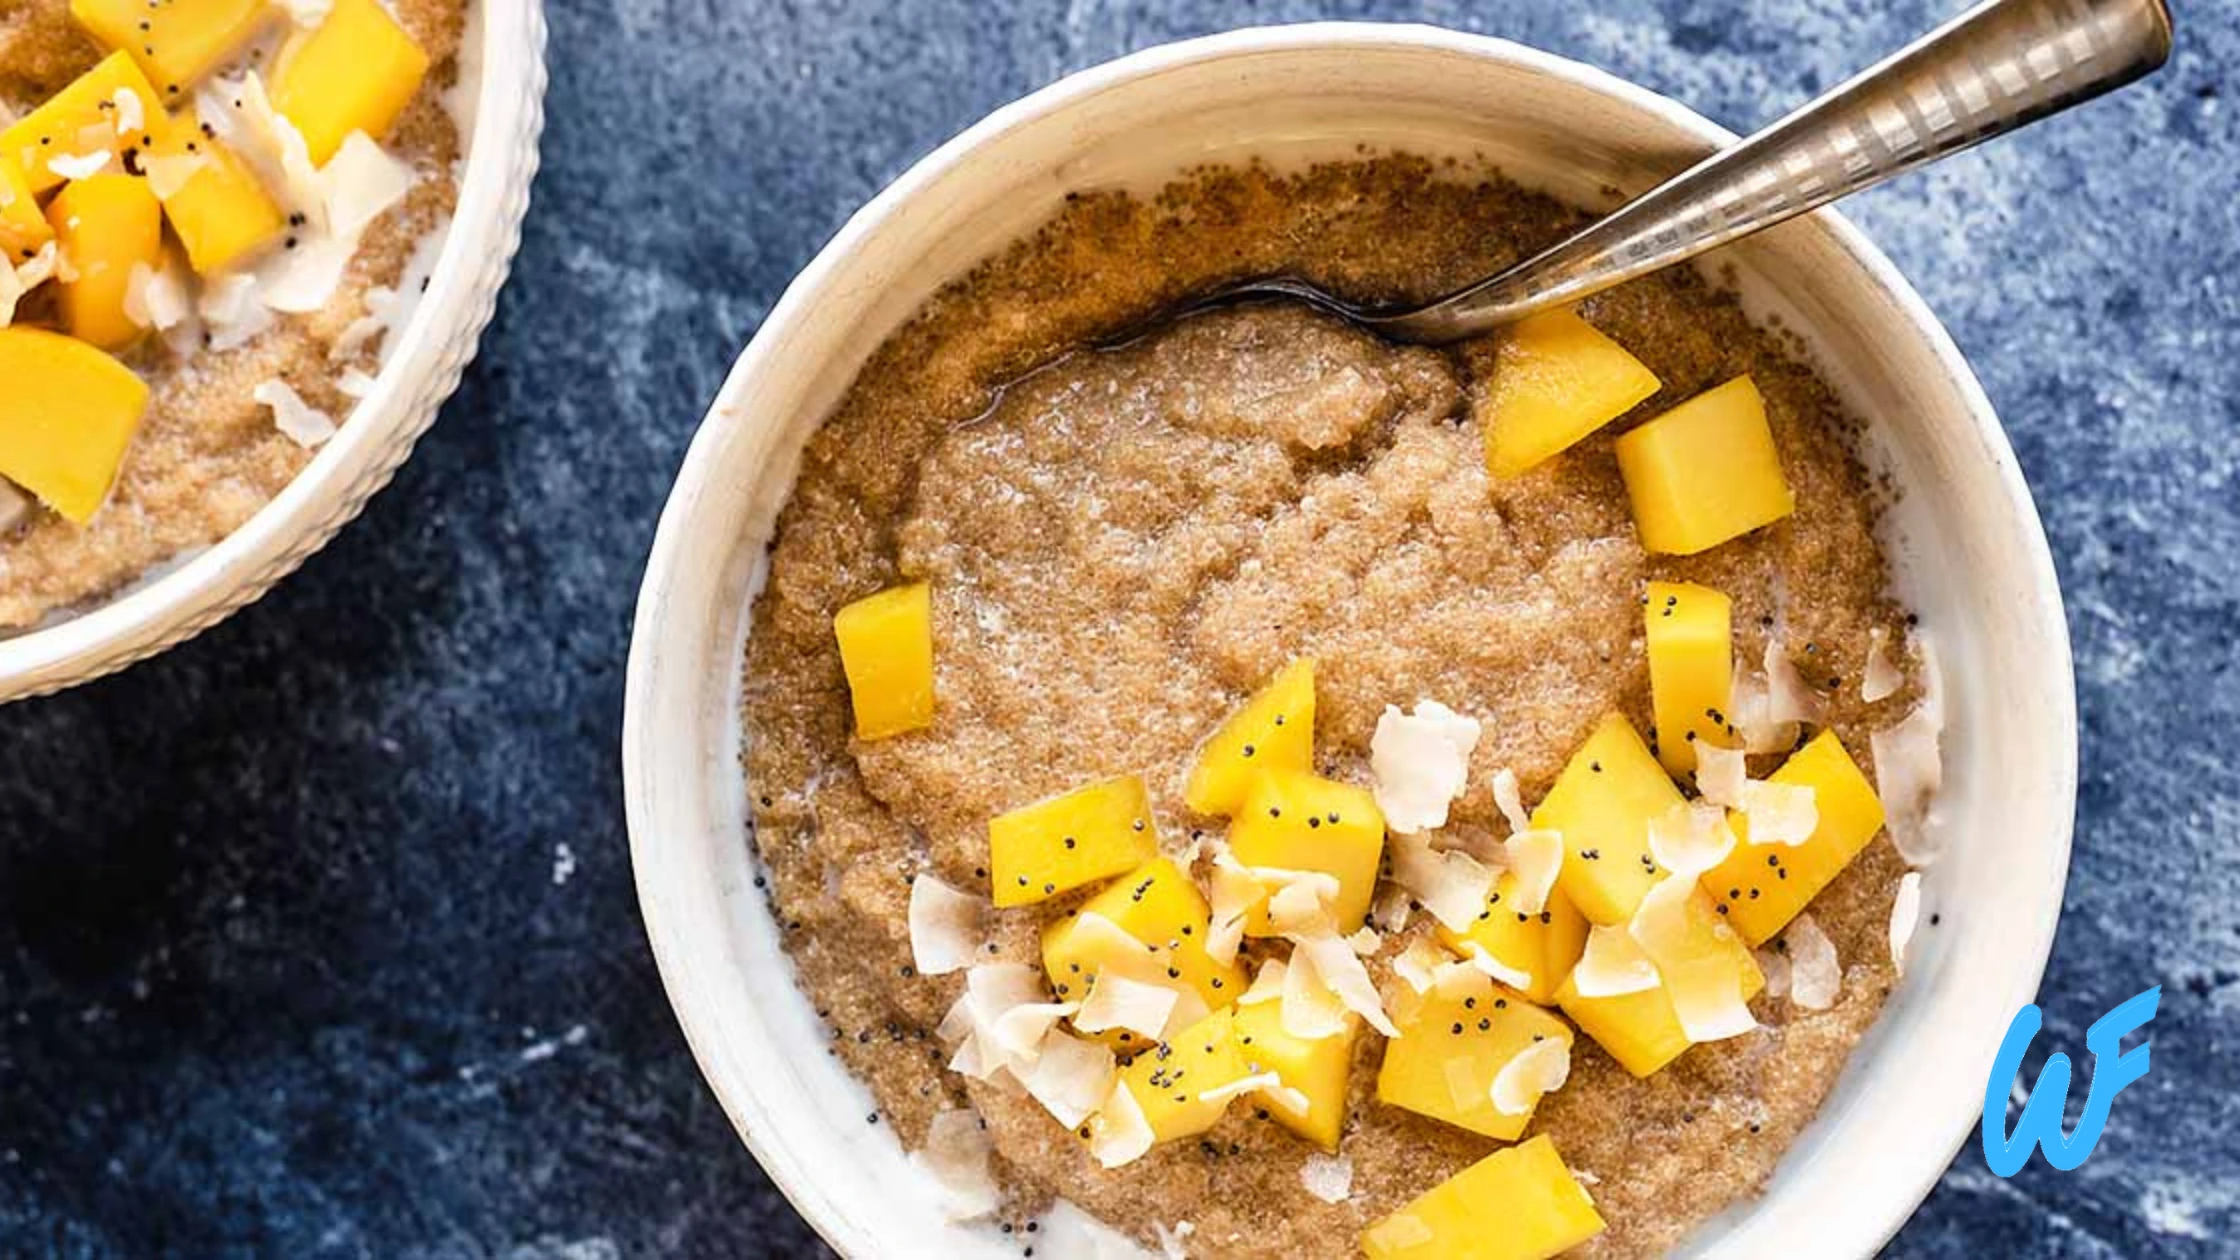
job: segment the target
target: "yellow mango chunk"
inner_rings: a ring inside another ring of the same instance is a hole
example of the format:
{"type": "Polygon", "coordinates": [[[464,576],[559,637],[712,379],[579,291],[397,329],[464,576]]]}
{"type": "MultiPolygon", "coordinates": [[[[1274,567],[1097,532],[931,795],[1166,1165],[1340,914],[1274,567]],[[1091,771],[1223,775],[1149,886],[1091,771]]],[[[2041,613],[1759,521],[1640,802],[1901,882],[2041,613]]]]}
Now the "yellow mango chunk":
{"type": "Polygon", "coordinates": [[[323,167],[353,130],[379,141],[411,102],[429,67],[429,57],[376,0],[336,0],[324,22],[315,30],[292,37],[278,55],[271,77],[270,98],[276,111],[291,121],[304,136],[312,163],[323,167]]]}
{"type": "Polygon", "coordinates": [[[53,236],[53,232],[24,175],[14,162],[0,159],[0,265],[13,266],[34,257],[53,236]]]}
{"type": "Polygon", "coordinates": [[[1795,498],[1786,481],[1759,392],[1749,377],[1741,376],[1715,387],[1622,435],[1614,447],[1643,546],[1651,552],[1681,555],[1696,554],[1790,515],[1795,498]]]}
{"type": "Polygon", "coordinates": [[[888,589],[843,607],[834,617],[835,632],[851,695],[858,738],[873,740],[931,726],[934,713],[934,683],[930,585],[921,582],[888,589]]]}
{"type": "Polygon", "coordinates": [[[1440,924],[1436,929],[1437,940],[1458,953],[1468,954],[1471,944],[1481,947],[1500,964],[1532,977],[1525,996],[1542,1005],[1552,1004],[1556,990],[1581,956],[1590,924],[1560,887],[1552,889],[1541,913],[1528,915],[1515,911],[1517,880],[1513,873],[1502,872],[1490,893],[1486,906],[1467,932],[1458,933],[1440,924]]]}
{"type": "Polygon", "coordinates": [[[212,276],[261,251],[281,236],[287,224],[283,212],[248,166],[189,115],[174,124],[153,151],[158,159],[183,161],[193,172],[167,192],[159,186],[165,217],[187,252],[189,263],[198,274],[212,276]]]}
{"type": "Polygon", "coordinates": [[[1644,364],[1572,311],[1563,308],[1532,316],[1507,329],[1497,345],[1492,378],[1475,408],[1483,434],[1489,471],[1497,478],[1514,477],[1570,447],[1657,392],[1662,383],[1644,364]]]}
{"type": "Polygon", "coordinates": [[[1120,1073],[1119,1085],[1129,1090],[1142,1111],[1156,1142],[1165,1142],[1204,1133],[1219,1122],[1226,1110],[1228,1099],[1205,1100],[1202,1095],[1250,1076],[1247,1060],[1235,1040],[1231,1011],[1224,1009],[1198,1022],[1178,1035],[1136,1056],[1120,1073]]]}
{"type": "Polygon", "coordinates": [[[1650,582],[1647,587],[1644,614],[1654,725],[1650,741],[1662,764],[1674,775],[1692,773],[1696,766],[1695,743],[1701,739],[1726,749],[1741,746],[1731,723],[1733,664],[1730,598],[1717,590],[1685,582],[1650,582]]]}
{"type": "MultiPolygon", "coordinates": [[[[1228,838],[1234,856],[1244,865],[1324,872],[1336,878],[1340,887],[1334,906],[1339,933],[1350,933],[1361,928],[1374,893],[1385,837],[1385,823],[1370,791],[1298,771],[1268,771],[1255,779],[1229,829],[1228,838]]],[[[1246,934],[1262,936],[1272,934],[1264,904],[1248,914],[1246,934]]]]}
{"type": "Polygon", "coordinates": [[[1493,1153],[1364,1231],[1360,1244],[1370,1260],[1546,1260],[1592,1239],[1606,1228],[1587,1192],[1571,1174],[1550,1140],[1544,1135],[1493,1153]]]}
{"type": "Polygon", "coordinates": [[[0,133],[0,162],[13,162],[33,194],[42,194],[66,181],[48,165],[55,158],[85,156],[102,149],[121,156],[126,149],[146,150],[164,134],[164,101],[130,57],[121,52],[110,55],[29,114],[0,133]],[[139,100],[143,115],[140,129],[123,135],[116,134],[115,100],[119,89],[131,91],[139,100]]]}
{"type": "Polygon", "coordinates": [[[149,79],[165,93],[162,103],[177,103],[188,90],[258,34],[272,12],[264,0],[71,0],[70,11],[79,24],[103,46],[129,54],[149,79]]]}
{"type": "Polygon", "coordinates": [[[1261,1103],[1274,1119],[1292,1132],[1331,1153],[1336,1153],[1346,1116],[1349,1078],[1359,1019],[1347,1017],[1343,1033],[1310,1041],[1292,1036],[1283,1029],[1280,1001],[1264,1001],[1234,1009],[1233,1032],[1249,1072],[1274,1071],[1287,1088],[1299,1091],[1309,1103],[1304,1114],[1293,1111],[1286,1101],[1270,1095],[1261,1103]]]}
{"type": "Polygon", "coordinates": [[[1558,1004],[1579,1028],[1633,1075],[1646,1078],[1666,1066],[1693,1045],[1674,1009],[1669,983],[1715,983],[1739,985],[1745,1003],[1764,989],[1764,976],[1736,933],[1719,934],[1710,901],[1699,895],[1690,901],[1691,937],[1702,948],[1684,976],[1669,976],[1655,988],[1614,996],[1580,998],[1574,980],[1568,977],[1556,996],[1558,1004]]]}
{"type": "Polygon", "coordinates": [[[115,359],[73,338],[38,329],[0,327],[0,419],[0,473],[74,523],[87,524],[106,498],[148,402],[148,387],[115,359]]]}
{"type": "Polygon", "coordinates": [[[1158,842],[1146,790],[1140,778],[1128,776],[1100,782],[1000,815],[989,822],[993,902],[998,908],[1030,904],[1134,868],[1157,856],[1158,842]]]}
{"type": "Polygon", "coordinates": [[[1615,712],[1605,717],[1570,760],[1531,818],[1534,828],[1561,831],[1566,851],[1557,883],[1590,922],[1607,925],[1623,923],[1631,917],[1642,896],[1659,876],[1648,848],[1648,825],[1682,802],[1683,797],[1625,717],[1615,712]]]}
{"type": "Polygon", "coordinates": [[[1499,1140],[1510,1141],[1520,1136],[1530,1121],[1531,1112],[1511,1115],[1497,1109],[1490,1093],[1497,1073],[1521,1052],[1540,1040],[1555,1039],[1569,1047],[1573,1035],[1567,1025],[1513,990],[1488,981],[1459,997],[1426,994],[1417,1009],[1398,1024],[1401,1036],[1388,1041],[1377,1083],[1378,1100],[1499,1140]]]}
{"type": "MultiPolygon", "coordinates": [[[[1150,983],[1189,985],[1211,1010],[1226,1006],[1243,992],[1248,982],[1240,966],[1215,962],[1204,950],[1210,910],[1195,884],[1173,861],[1159,856],[1127,873],[1072,912],[1046,926],[1041,937],[1042,959],[1053,990],[1061,1001],[1085,1001],[1105,970],[1150,983]],[[1100,916],[1118,927],[1142,949],[1124,946],[1126,957],[1114,957],[1111,935],[1087,932],[1081,925],[1086,915],[1100,916]]],[[[1095,1035],[1123,1053],[1139,1047],[1137,1035],[1123,1029],[1095,1035]]]]}
{"type": "Polygon", "coordinates": [[[1813,788],[1818,824],[1811,837],[1801,845],[1749,843],[1746,819],[1738,812],[1730,817],[1739,842],[1727,859],[1700,879],[1740,936],[1754,947],[1777,935],[1865,846],[1883,826],[1884,813],[1875,790],[1833,731],[1824,731],[1791,756],[1770,781],[1813,788]]]}
{"type": "Polygon", "coordinates": [[[119,350],[137,341],[145,330],[125,313],[132,272],[137,264],[155,271],[162,263],[162,210],[144,178],[125,175],[101,175],[70,183],[50,201],[47,213],[70,277],[60,282],[62,320],[71,335],[100,349],[119,350]]]}
{"type": "Polygon", "coordinates": [[[1305,772],[1313,769],[1313,737],[1315,717],[1315,660],[1303,657],[1288,664],[1225,721],[1199,749],[1185,788],[1185,803],[1197,813],[1224,816],[1236,814],[1254,777],[1271,768],[1305,772]]]}

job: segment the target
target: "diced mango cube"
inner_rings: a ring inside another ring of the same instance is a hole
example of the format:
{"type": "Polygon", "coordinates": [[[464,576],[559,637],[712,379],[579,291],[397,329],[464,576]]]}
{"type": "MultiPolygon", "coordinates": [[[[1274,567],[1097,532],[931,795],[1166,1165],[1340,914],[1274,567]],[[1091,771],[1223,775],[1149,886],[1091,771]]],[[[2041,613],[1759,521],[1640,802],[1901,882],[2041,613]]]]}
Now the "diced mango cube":
{"type": "MultiPolygon", "coordinates": [[[[1085,1001],[1108,966],[1119,974],[1152,983],[1187,983],[1211,1011],[1227,1005],[1242,993],[1248,982],[1240,966],[1215,962],[1204,950],[1210,909],[1192,880],[1172,860],[1160,856],[1127,873],[1072,912],[1045,926],[1041,939],[1043,962],[1055,994],[1064,1001],[1085,1001]],[[1113,958],[1110,934],[1093,934],[1081,929],[1083,916],[1094,914],[1110,921],[1144,948],[1128,948],[1126,958],[1113,958]]],[[[1097,1035],[1122,1053],[1139,1047],[1139,1038],[1125,1029],[1097,1035]]]]}
{"type": "Polygon", "coordinates": [[[1225,1009],[1203,1019],[1170,1040],[1140,1054],[1121,1070],[1119,1085],[1128,1089],[1141,1109],[1157,1143],[1201,1134],[1219,1122],[1226,1110],[1228,1099],[1206,1100],[1203,1095],[1252,1075],[1234,1035],[1231,1010],[1225,1009]]]}
{"type": "Polygon", "coordinates": [[[1654,394],[1662,383],[1644,364],[1568,308],[1529,317],[1502,333],[1496,349],[1493,373],[1475,408],[1483,435],[1488,466],[1495,478],[1513,477],[1560,453],[1654,394]]]}
{"type": "Polygon", "coordinates": [[[1185,789],[1185,803],[1197,813],[1232,816],[1241,805],[1252,779],[1270,768],[1305,772],[1312,770],[1315,715],[1315,660],[1303,657],[1288,664],[1225,721],[1199,749],[1185,789]]]}
{"type": "Polygon", "coordinates": [[[1538,1041],[1555,1038],[1568,1046],[1573,1038],[1568,1026],[1515,991],[1488,981],[1459,997],[1447,997],[1434,990],[1399,1026],[1401,1035],[1388,1041],[1377,1083],[1378,1100],[1506,1142],[1518,1138],[1529,1123],[1531,1112],[1511,1115],[1496,1108],[1490,1091],[1497,1074],[1517,1055],[1538,1041]]]}
{"type": "MultiPolygon", "coordinates": [[[[1385,839],[1385,822],[1369,790],[1298,771],[1267,771],[1255,779],[1229,829],[1228,838],[1234,857],[1247,866],[1324,872],[1336,878],[1340,888],[1333,907],[1341,934],[1358,930],[1365,919],[1375,888],[1385,839]]],[[[1264,904],[1247,915],[1246,934],[1260,936],[1272,934],[1264,904]]]]}
{"type": "Polygon", "coordinates": [[[1711,389],[1617,438],[1615,451],[1643,546],[1651,552],[1681,555],[1696,554],[1790,515],[1795,497],[1787,484],[1759,391],[1746,375],[1711,389]]]}
{"type": "Polygon", "coordinates": [[[1517,883],[1514,873],[1504,872],[1497,878],[1484,910],[1466,932],[1457,933],[1441,924],[1435,931],[1440,942],[1459,953],[1468,953],[1471,945],[1482,947],[1495,960],[1532,978],[1525,996],[1542,1005],[1552,1004],[1556,990],[1581,956],[1590,925],[1560,886],[1551,890],[1545,905],[1537,915],[1515,911],[1517,883]]]}
{"type": "Polygon", "coordinates": [[[1730,598],[1717,590],[1686,582],[1650,582],[1646,588],[1645,628],[1654,722],[1652,745],[1663,765],[1674,775],[1692,773],[1696,765],[1695,745],[1700,739],[1727,749],[1740,746],[1731,721],[1733,676],[1730,598]]]}
{"type": "Polygon", "coordinates": [[[1778,934],[1872,839],[1884,824],[1884,811],[1873,787],[1832,730],[1819,733],[1769,777],[1773,782],[1811,787],[1819,819],[1813,835],[1802,845],[1750,844],[1746,819],[1738,812],[1731,817],[1739,843],[1722,864],[1700,877],[1704,888],[1718,901],[1735,930],[1754,947],[1778,934]]]}
{"type": "Polygon", "coordinates": [[[1558,885],[1589,921],[1607,926],[1630,919],[1642,896],[1659,876],[1648,847],[1648,825],[1682,802],[1683,797],[1625,717],[1614,712],[1603,718],[1584,745],[1575,753],[1531,818],[1534,828],[1561,831],[1565,850],[1558,885]]]}
{"type": "Polygon", "coordinates": [[[1661,972],[1665,979],[1654,988],[1620,995],[1580,998],[1574,980],[1568,978],[1557,994],[1558,1005],[1583,1031],[1633,1075],[1644,1078],[1665,1067],[1693,1044],[1674,1008],[1670,983],[1715,983],[1737,985],[1743,1002],[1755,997],[1764,988],[1764,976],[1738,935],[1729,931],[1722,936],[1709,899],[1699,895],[1689,901],[1691,939],[1701,947],[1680,976],[1661,972]]]}
{"type": "Polygon", "coordinates": [[[888,589],[845,606],[835,616],[835,633],[850,690],[858,737],[869,741],[931,726],[934,714],[934,667],[930,584],[919,582],[888,589]]]}
{"type": "Polygon", "coordinates": [[[110,55],[0,134],[0,161],[14,162],[33,194],[42,194],[66,181],[49,166],[56,157],[85,157],[96,148],[120,155],[127,149],[148,150],[164,133],[164,102],[131,58],[121,52],[110,55]],[[142,108],[140,128],[121,135],[116,132],[116,101],[119,90],[130,90],[142,108]]]}
{"type": "Polygon", "coordinates": [[[1364,1231],[1360,1244],[1370,1260],[1546,1260],[1590,1240],[1606,1228],[1589,1195],[1569,1171],[1551,1141],[1545,1135],[1496,1151],[1364,1231]]]}
{"type": "Polygon", "coordinates": [[[377,0],[337,0],[318,29],[292,37],[279,54],[272,73],[270,97],[276,111],[291,121],[304,136],[312,162],[323,167],[353,130],[379,141],[413,99],[429,67],[429,57],[377,0]]]}
{"type": "Polygon", "coordinates": [[[1140,778],[1127,776],[1096,783],[998,816],[989,823],[993,904],[1002,907],[1030,904],[1137,867],[1158,855],[1158,842],[1146,790],[1140,778]]]}
{"type": "Polygon", "coordinates": [[[174,104],[201,79],[256,36],[273,11],[264,0],[71,0],[70,11],[79,24],[105,47],[129,54],[151,81],[166,93],[162,103],[174,104]]]}
{"type": "Polygon", "coordinates": [[[0,327],[0,400],[0,473],[76,524],[87,524],[106,498],[148,402],[148,386],[113,358],[75,339],[44,330],[0,327]]]}
{"type": "Polygon", "coordinates": [[[1271,1095],[1263,1105],[1278,1123],[1328,1152],[1336,1152],[1346,1116],[1351,1063],[1360,1021],[1349,1017],[1342,1033],[1311,1040],[1294,1037],[1283,1028],[1280,1001],[1266,1001],[1234,1008],[1233,1031],[1249,1072],[1274,1071],[1286,1087],[1301,1092],[1309,1105],[1303,1114],[1293,1111],[1285,1100],[1271,1095]]]}
{"type": "Polygon", "coordinates": [[[53,236],[52,229],[23,173],[14,162],[0,158],[0,266],[12,266],[31,259],[53,236]]]}
{"type": "Polygon", "coordinates": [[[191,172],[173,188],[154,180],[167,219],[186,250],[191,267],[200,275],[217,274],[254,255],[279,238],[286,227],[285,215],[258,178],[236,154],[202,128],[195,116],[188,115],[175,122],[155,150],[157,160],[184,163],[191,172]]]}
{"type": "Polygon", "coordinates": [[[126,313],[134,266],[157,270],[162,264],[162,220],[160,207],[144,178],[125,175],[101,175],[67,184],[49,203],[47,212],[69,278],[60,282],[62,320],[71,335],[100,349],[117,350],[133,344],[146,331],[126,313]]]}

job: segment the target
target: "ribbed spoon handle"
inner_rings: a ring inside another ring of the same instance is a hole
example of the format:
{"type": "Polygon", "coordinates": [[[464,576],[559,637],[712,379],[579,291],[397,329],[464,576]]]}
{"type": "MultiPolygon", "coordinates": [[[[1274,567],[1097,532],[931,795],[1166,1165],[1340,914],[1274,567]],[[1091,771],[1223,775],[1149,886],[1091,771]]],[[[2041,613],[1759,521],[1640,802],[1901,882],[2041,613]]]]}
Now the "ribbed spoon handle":
{"type": "Polygon", "coordinates": [[[1989,0],[1747,139],[1700,162],[1543,253],[1427,308],[1379,322],[1384,331],[1401,340],[1443,342],[1476,335],[1540,310],[1569,303],[1812,210],[1848,194],[2007,132],[2128,83],[2160,66],[2171,52],[2172,20],[2163,0],[1989,0]]]}

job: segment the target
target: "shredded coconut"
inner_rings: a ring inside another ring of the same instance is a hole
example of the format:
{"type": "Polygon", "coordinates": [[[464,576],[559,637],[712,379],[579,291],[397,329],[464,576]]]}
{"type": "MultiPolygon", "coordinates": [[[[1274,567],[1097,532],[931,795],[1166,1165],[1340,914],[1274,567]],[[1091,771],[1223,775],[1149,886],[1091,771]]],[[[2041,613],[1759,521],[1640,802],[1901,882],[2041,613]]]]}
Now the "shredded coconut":
{"type": "Polygon", "coordinates": [[[1871,704],[1894,694],[1903,686],[1904,672],[1892,661],[1888,648],[1888,636],[1886,630],[1879,626],[1871,629],[1861,690],[1862,699],[1871,704]]]}
{"type": "Polygon", "coordinates": [[[1933,862],[1942,849],[1942,837],[1933,799],[1942,782],[1941,738],[1945,716],[1942,679],[1932,642],[1924,635],[1915,640],[1923,671],[1923,695],[1912,711],[1894,726],[1870,735],[1877,787],[1893,844],[1910,866],[1921,867],[1933,862]]]}
{"type": "Polygon", "coordinates": [[[1459,850],[1436,851],[1426,836],[1402,834],[1394,836],[1390,848],[1392,882],[1410,894],[1443,925],[1456,932],[1466,932],[1485,908],[1497,872],[1459,850]]]}
{"type": "Polygon", "coordinates": [[[1741,795],[1741,811],[1747,820],[1750,842],[1755,845],[1778,843],[1794,847],[1808,842],[1819,826],[1814,788],[1809,786],[1762,781],[1744,783],[1741,795]]]}
{"type": "Polygon", "coordinates": [[[1705,802],[1729,808],[1741,806],[1743,788],[1747,780],[1747,755],[1743,750],[1722,748],[1707,741],[1698,741],[1694,748],[1697,764],[1695,779],[1700,796],[1705,802]]]}
{"type": "Polygon", "coordinates": [[[1797,1006],[1810,1010],[1824,1010],[1832,1006],[1841,989],[1842,971],[1834,944],[1809,913],[1802,913],[1786,928],[1782,937],[1790,965],[1789,996],[1797,1006]]]}
{"type": "Polygon", "coordinates": [[[1092,1127],[1090,1141],[1091,1152],[1105,1169],[1120,1167],[1142,1157],[1152,1147],[1154,1135],[1138,1102],[1124,1081],[1116,1081],[1099,1111],[1097,1123],[1092,1127]]]}
{"type": "Polygon", "coordinates": [[[1673,875],[1690,879],[1719,865],[1729,856],[1737,842],[1724,808],[1707,802],[1680,802],[1649,823],[1647,830],[1648,848],[1657,865],[1673,875]]]}
{"type": "Polygon", "coordinates": [[[1659,976],[1655,964],[1624,925],[1596,926],[1589,931],[1582,954],[1571,975],[1571,984],[1581,998],[1613,997],[1653,989],[1659,984],[1659,976]]]}
{"type": "Polygon", "coordinates": [[[1496,803],[1508,824],[1513,835],[1532,830],[1529,815],[1523,806],[1519,779],[1511,769],[1504,767],[1495,772],[1493,779],[1493,792],[1496,803]]]}
{"type": "Polygon", "coordinates": [[[984,949],[982,926],[983,901],[951,887],[932,873],[919,873],[912,882],[908,911],[908,929],[914,965],[919,973],[930,976],[947,974],[969,967],[984,949]]]}
{"type": "Polygon", "coordinates": [[[1902,975],[1905,969],[1907,957],[1919,920],[1921,896],[1921,877],[1918,871],[1909,871],[1899,881],[1893,903],[1889,931],[1890,952],[1894,967],[1902,975]]]}
{"type": "Polygon", "coordinates": [[[252,392],[252,398],[273,411],[277,427],[285,436],[306,449],[314,449],[332,438],[337,431],[334,421],[327,413],[311,406],[285,381],[269,380],[258,385],[252,392]]]}
{"type": "Polygon", "coordinates": [[[1469,759],[1482,733],[1479,721],[1459,715],[1438,701],[1420,701],[1411,716],[1395,706],[1387,706],[1378,721],[1372,738],[1371,761],[1375,798],[1390,831],[1404,836],[1445,826],[1450,804],[1467,786],[1469,759]]]}
{"type": "Polygon", "coordinates": [[[1353,1165],[1349,1157],[1312,1153],[1305,1158],[1300,1171],[1301,1181],[1307,1192],[1323,1202],[1335,1204],[1350,1198],[1353,1178],[1353,1165]]]}
{"type": "Polygon", "coordinates": [[[1530,1114],[1542,1096],[1559,1088],[1568,1080],[1571,1063],[1569,1042],[1561,1038],[1549,1037],[1528,1045],[1503,1065],[1491,1084],[1490,1095],[1495,1110],[1504,1115],[1515,1116],[1530,1114]]]}
{"type": "Polygon", "coordinates": [[[1563,860],[1563,838],[1560,832],[1552,830],[1527,830],[1511,835],[1505,846],[1506,865],[1515,878],[1514,906],[1515,912],[1529,915],[1542,913],[1559,877],[1563,860]]]}
{"type": "Polygon", "coordinates": [[[1067,1129],[1074,1129],[1098,1111],[1113,1090],[1117,1071],[1113,1053],[1101,1044],[1055,1030],[1042,1040],[1036,1059],[1022,1081],[1031,1096],[1067,1129]]]}
{"type": "Polygon", "coordinates": [[[99,150],[83,154],[57,155],[46,163],[47,171],[66,181],[77,181],[89,179],[104,172],[114,160],[114,155],[106,150],[99,150]]]}
{"type": "Polygon", "coordinates": [[[1169,986],[1153,984],[1116,974],[1100,974],[1088,999],[1073,1019],[1074,1026],[1086,1033],[1124,1030],[1155,1040],[1165,1033],[1179,997],[1178,989],[1169,986]]]}
{"type": "MultiPolygon", "coordinates": [[[[1746,1033],[1757,1026],[1742,996],[1740,978],[1727,951],[1705,947],[1690,905],[1698,892],[1695,879],[1667,876],[1645,894],[1628,930],[1656,966],[1682,1028],[1692,1043],[1716,1041],[1746,1033]]],[[[1705,930],[1720,943],[1734,936],[1724,923],[1712,923],[1705,930]]]]}

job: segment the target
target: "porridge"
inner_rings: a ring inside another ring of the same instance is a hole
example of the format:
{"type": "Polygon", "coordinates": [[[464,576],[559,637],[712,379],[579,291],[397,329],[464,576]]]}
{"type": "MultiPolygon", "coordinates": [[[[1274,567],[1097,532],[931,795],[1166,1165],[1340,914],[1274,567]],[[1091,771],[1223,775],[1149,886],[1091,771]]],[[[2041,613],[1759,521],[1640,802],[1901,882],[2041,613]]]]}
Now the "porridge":
{"type": "Polygon", "coordinates": [[[1392,346],[1310,310],[1269,304],[1207,311],[1112,347],[1109,338],[1191,295],[1240,278],[1294,273],[1358,300],[1421,300],[1496,269],[1577,224],[1580,214],[1467,165],[1372,155],[1285,175],[1254,167],[1202,170],[1152,196],[1078,195],[1043,229],[949,287],[879,349],[811,444],[774,540],[745,663],[747,774],[771,903],[832,1046],[966,1217],[993,1216],[1025,1246],[1061,1218],[1192,1256],[1652,1254],[1760,1184],[1819,1104],[1895,980],[1910,892],[1902,850],[1933,788],[1940,707],[1932,655],[1890,589],[1875,530],[1883,494],[1854,454],[1858,429],[1790,344],[1692,271],[1670,272],[1450,350],[1392,346]]]}
{"type": "Polygon", "coordinates": [[[335,0],[282,6],[244,0],[31,0],[0,6],[0,372],[0,527],[0,627],[25,627],[117,590],[154,567],[225,537],[280,491],[372,384],[390,332],[412,308],[453,207],[460,138],[445,98],[454,87],[466,10],[460,0],[335,0]]]}

